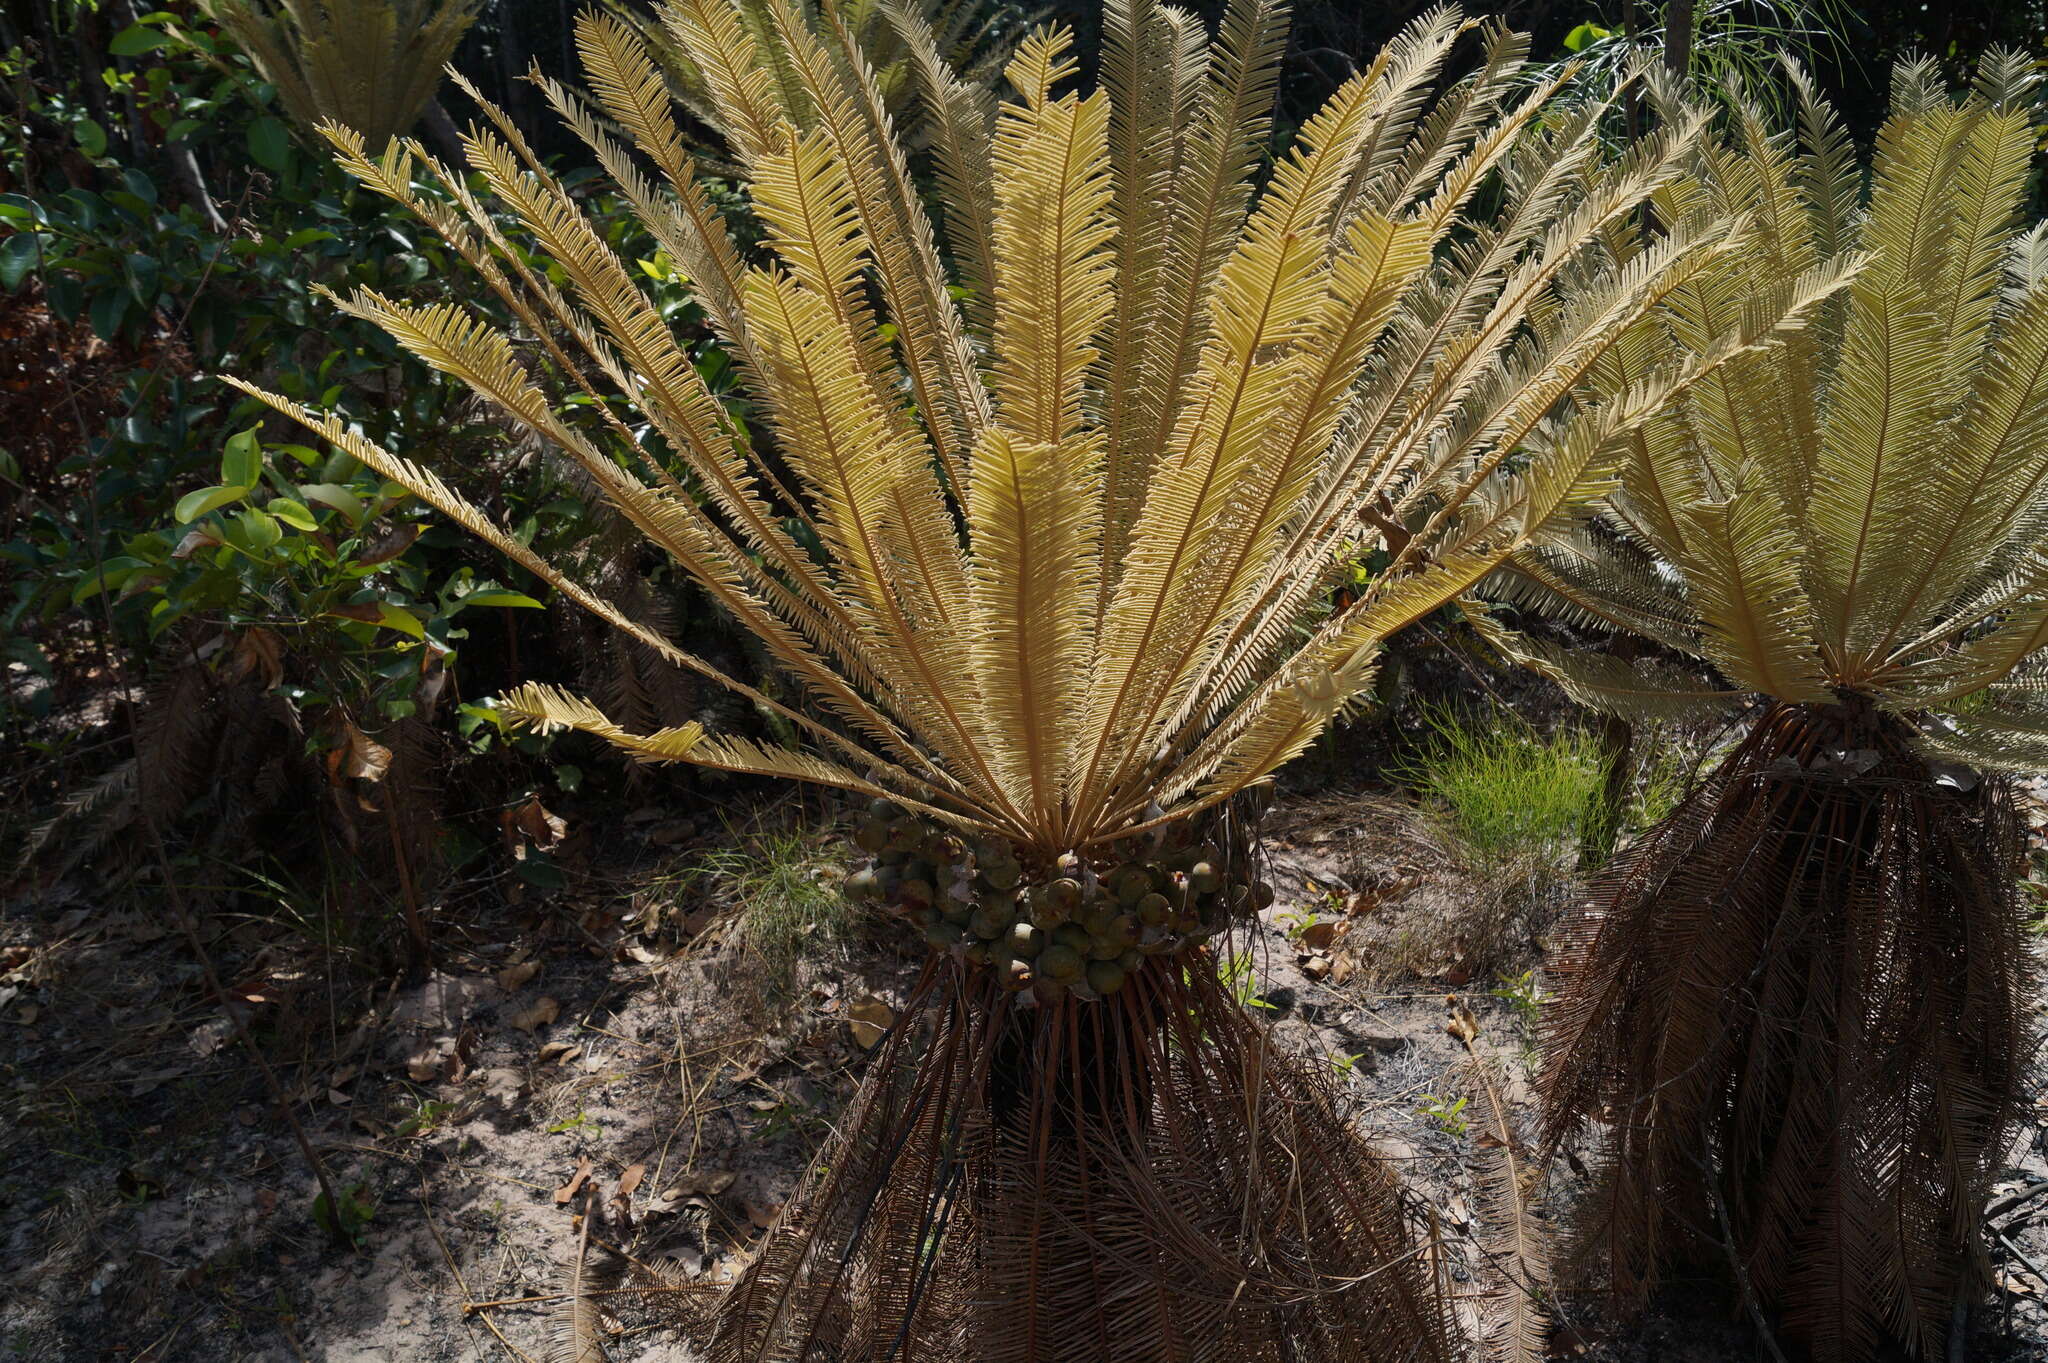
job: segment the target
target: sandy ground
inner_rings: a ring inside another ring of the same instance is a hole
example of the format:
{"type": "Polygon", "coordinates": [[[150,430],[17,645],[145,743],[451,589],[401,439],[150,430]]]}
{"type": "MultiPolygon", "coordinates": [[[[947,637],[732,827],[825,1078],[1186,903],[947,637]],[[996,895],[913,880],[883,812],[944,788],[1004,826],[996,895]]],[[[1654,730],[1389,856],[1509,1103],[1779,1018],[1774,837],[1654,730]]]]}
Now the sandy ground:
{"type": "MultiPolygon", "coordinates": [[[[448,1360],[548,1360],[581,1208],[610,1206],[585,1253],[602,1257],[612,1237],[687,1290],[715,1286],[742,1261],[851,1090],[863,1058],[854,1023],[903,995],[915,962],[887,933],[804,975],[779,1006],[760,1006],[689,889],[627,880],[564,904],[497,907],[458,936],[427,983],[351,1004],[255,923],[227,928],[215,947],[242,1015],[263,1037],[303,1124],[342,1188],[356,1243],[337,1247],[315,1219],[316,1185],[227,1021],[161,914],[111,915],[63,888],[10,908],[0,935],[0,1357],[47,1363],[441,1363],[448,1360]]],[[[1471,1291],[1485,1290],[1469,1177],[1481,1153],[1457,1073],[1464,1049],[1446,1030],[1447,996],[1470,1008],[1512,1114],[1527,1123],[1529,1034],[1511,963],[1476,961],[1461,930],[1488,895],[1382,801],[1323,797],[1278,808],[1267,841],[1282,894],[1251,943],[1261,1009],[1284,1045],[1336,1071],[1355,1117],[1436,1213],[1471,1291]],[[1370,964],[1397,956],[1419,972],[1384,978],[1370,964]]],[[[1691,1363],[1766,1357],[1723,1312],[1700,1316],[1681,1290],[1664,1313],[1626,1328],[1603,1326],[1591,1309],[1565,1302],[1558,1357],[1691,1363]]],[[[1996,1261],[2001,1291],[1981,1315],[1970,1360],[2048,1359],[2048,1286],[2002,1245],[1996,1261]]],[[[690,1360],[660,1298],[601,1297],[609,1356],[620,1363],[690,1360]]],[[[1999,1185],[2009,1195],[2048,1177],[2048,1101],[1999,1185]]],[[[2018,1253],[2048,1264],[2048,1194],[2019,1206],[2002,1223],[2018,1253]]]]}

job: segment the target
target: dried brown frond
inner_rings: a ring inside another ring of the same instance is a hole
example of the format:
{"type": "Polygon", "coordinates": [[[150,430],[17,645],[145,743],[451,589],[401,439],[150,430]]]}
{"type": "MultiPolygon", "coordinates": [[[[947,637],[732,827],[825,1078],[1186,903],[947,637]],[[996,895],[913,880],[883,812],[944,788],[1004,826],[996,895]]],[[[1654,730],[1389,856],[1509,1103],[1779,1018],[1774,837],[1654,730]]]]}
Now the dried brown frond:
{"type": "Polygon", "coordinates": [[[1534,1210],[1543,1174],[1501,1097],[1497,1064],[1476,1054],[1468,1040],[1465,1073],[1473,1102],[1475,1137],[1472,1163],[1473,1209],[1480,1227],[1491,1290],[1481,1301],[1481,1344],[1490,1363],[1538,1363],[1547,1356],[1550,1324],[1548,1304],[1553,1291],[1548,1230],[1534,1210]]]}
{"type": "Polygon", "coordinates": [[[934,960],[868,1073],[849,1113],[719,1316],[709,1356],[716,1363],[823,1358],[971,1358],[988,1363],[1060,1359],[1338,1360],[1453,1357],[1451,1327],[1397,1193],[1397,1177],[1343,1120],[1321,1078],[1272,1054],[1269,1039],[1215,982],[1213,970],[1156,958],[1104,1007],[1070,1000],[1040,1015],[953,962],[934,960]]]}
{"type": "Polygon", "coordinates": [[[1584,1136],[1605,1153],[1601,1187],[1582,1213],[1580,1243],[1624,1298],[1641,1299],[1673,1256],[1738,1275],[1821,1360],[1865,1360],[1891,1339],[1922,1356],[1939,1356],[1956,1296],[1972,1290],[1980,1271],[1975,1224],[2021,1090],[2025,1015],[2032,988],[2016,884],[2018,826],[2002,783],[1969,773],[1938,780],[1903,724],[1863,709],[1780,706],[1765,714],[1742,744],[1665,823],[1620,855],[1563,937],[1541,1081],[1547,1144],[1584,1136]]]}

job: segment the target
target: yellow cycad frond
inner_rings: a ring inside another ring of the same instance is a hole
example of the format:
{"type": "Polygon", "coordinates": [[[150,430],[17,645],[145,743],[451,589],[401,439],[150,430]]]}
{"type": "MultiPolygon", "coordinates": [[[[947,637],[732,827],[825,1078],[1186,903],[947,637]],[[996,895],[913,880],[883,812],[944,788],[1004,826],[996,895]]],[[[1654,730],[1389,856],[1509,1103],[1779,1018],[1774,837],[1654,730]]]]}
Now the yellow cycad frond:
{"type": "MultiPolygon", "coordinates": [[[[1027,442],[1056,445],[1077,433],[1082,421],[1083,378],[1097,355],[1095,340],[1115,309],[1113,266],[1102,248],[1116,233],[1108,214],[1107,99],[1099,93],[1084,100],[1073,94],[1004,106],[995,131],[993,166],[996,175],[994,385],[1001,425],[1027,442]]],[[[1012,67],[1013,79],[1040,80],[1059,63],[1048,63],[1035,39],[1027,39],[1012,67]]]]}
{"type": "MultiPolygon", "coordinates": [[[[949,70],[925,11],[885,5],[925,101],[943,225],[970,298],[956,299],[888,99],[894,75],[858,43],[870,9],[813,10],[797,0],[675,0],[663,14],[747,180],[764,241],[747,260],[700,182],[656,65],[621,19],[587,15],[576,28],[592,95],[546,80],[541,90],[689,277],[749,404],[744,428],[710,389],[633,268],[499,109],[464,137],[465,167],[446,167],[408,143],[374,160],[356,136],[332,133],[349,171],[422,217],[516,318],[519,344],[457,308],[418,308],[366,291],[344,302],[576,464],[581,479],[753,634],[797,687],[778,701],[655,635],[477,511],[437,477],[274,395],[263,396],[498,547],[577,604],[791,721],[802,752],[687,731],[634,736],[565,695],[529,689],[509,702],[536,722],[577,726],[643,757],[798,779],[892,799],[1043,858],[1116,841],[1262,780],[1358,699],[1388,633],[1469,593],[1521,545],[1569,532],[1624,467],[1673,444],[1651,416],[1798,321],[1831,284],[1816,265],[1746,308],[1729,301],[1724,272],[1753,242],[1702,197],[1636,250],[1641,207],[1675,189],[1702,122],[1689,112],[1625,155],[1610,154],[1616,103],[1561,108],[1558,84],[1525,81],[1523,39],[1489,32],[1470,80],[1444,81],[1463,23],[1448,10],[1428,14],[1308,119],[1256,194],[1282,36],[1277,0],[1232,0],[1215,39],[1185,10],[1121,0],[1108,13],[1102,90],[1066,90],[1079,68],[1060,29],[1032,33],[1010,61],[1007,103],[949,70]],[[1674,358],[1650,342],[1660,306],[1697,295],[1699,355],[1674,358]],[[1340,611],[1328,603],[1350,555],[1380,546],[1391,563],[1340,611]]],[[[1688,518],[1667,539],[1742,535],[1688,518]]],[[[1981,394],[1987,412],[2009,404],[2016,377],[1981,394]]]]}
{"type": "Polygon", "coordinates": [[[776,66],[762,49],[737,8],[726,0],[675,0],[658,8],[660,20],[697,70],[715,107],[722,114],[723,131],[742,155],[753,159],[776,150],[781,141],[780,128],[787,123],[804,124],[804,111],[789,108],[775,78],[776,66]]]}
{"type": "MultiPolygon", "coordinates": [[[[1646,613],[1626,578],[1575,577],[1541,552],[1524,557],[1526,583],[1503,591],[1533,608],[1640,634],[1707,659],[1733,684],[1785,701],[1826,705],[1852,697],[1909,715],[1936,751],[1951,742],[1928,711],[1968,706],[2048,644],[2039,543],[2048,531],[2048,291],[2040,232],[2021,233],[2016,217],[2038,124],[2022,97],[2031,79],[2007,55],[1992,54],[1973,94],[1951,98],[1924,64],[1903,70],[1872,160],[1868,206],[1855,207],[1861,171],[1839,122],[1795,68],[1796,130],[1776,133],[1757,110],[1737,104],[1731,141],[1706,151],[1656,201],[1674,221],[1704,212],[1743,217],[1742,239],[1711,268],[1697,273],[1593,371],[1592,387],[1607,404],[1651,370],[1708,352],[1769,314],[1823,318],[1767,353],[1747,350],[1703,375],[1663,417],[1636,425],[1605,513],[1612,528],[1666,562],[1687,623],[1676,634],[1668,611],[1646,613]],[[1812,301],[1848,280],[1848,288],[1816,312],[1812,301]]],[[[1651,250],[1622,235],[1612,245],[1624,257],[1651,250]]],[[[1534,664],[1563,678],[1568,669],[1540,656],[1534,664]]]]}
{"type": "Polygon", "coordinates": [[[1814,610],[1802,587],[1801,558],[1804,551],[1788,518],[1764,496],[1739,491],[1725,502],[1700,502],[1681,511],[1689,554],[1679,565],[1690,587],[1692,603],[1704,627],[1702,651],[1727,675],[1746,687],[1793,702],[1830,700],[1814,639],[1814,610]]]}
{"type": "Polygon", "coordinates": [[[703,725],[693,722],[643,735],[629,733],[607,719],[597,707],[558,688],[529,682],[499,696],[498,708],[540,733],[571,729],[599,737],[640,761],[654,762],[681,761],[688,756],[703,737],[703,725]]]}
{"type": "Polygon", "coordinates": [[[997,745],[996,764],[1012,800],[1046,826],[1057,826],[1068,811],[1084,729],[1072,720],[1084,700],[1094,640],[1092,616],[1074,603],[1091,600],[1099,570],[1101,445],[1088,437],[1048,445],[997,428],[987,433],[974,453],[967,508],[973,547],[973,658],[985,701],[986,731],[997,745]]]}

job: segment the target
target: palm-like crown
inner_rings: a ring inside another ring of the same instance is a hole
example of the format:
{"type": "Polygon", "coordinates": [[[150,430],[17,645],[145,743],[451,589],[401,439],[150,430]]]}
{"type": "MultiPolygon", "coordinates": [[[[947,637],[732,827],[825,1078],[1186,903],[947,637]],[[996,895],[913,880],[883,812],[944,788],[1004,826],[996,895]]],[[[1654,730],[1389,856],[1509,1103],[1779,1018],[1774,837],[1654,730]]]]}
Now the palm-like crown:
{"type": "Polygon", "coordinates": [[[1817,324],[1772,353],[1744,355],[1719,368],[1633,437],[1634,448],[1600,521],[1571,541],[1531,549],[1502,584],[1512,599],[1647,638],[1710,662],[1728,685],[1715,688],[1523,639],[1503,642],[1597,707],[1671,711],[1759,692],[1783,702],[1828,704],[1852,696],[1922,723],[1925,747],[1992,766],[2048,761],[2037,683],[2014,675],[2048,638],[2048,237],[2018,225],[2038,124],[2027,103],[2032,77],[2018,57],[1993,53],[1966,97],[1950,98],[1927,63],[1900,68],[1892,114],[1879,136],[1866,206],[1857,157],[1835,116],[1795,71],[1798,131],[1774,132],[1756,108],[1740,104],[1729,145],[1703,149],[1697,172],[1659,192],[1654,211],[1672,220],[1743,213],[1757,230],[1672,295],[1667,315],[1638,324],[1595,370],[1603,389],[1614,392],[1698,345],[1788,280],[1833,263],[1858,273],[1817,324]]]}
{"type": "Polygon", "coordinates": [[[446,63],[481,8],[481,0],[202,0],[202,9],[245,50],[293,118],[306,130],[330,121],[351,129],[376,146],[410,130],[434,95],[446,63]]]}
{"type": "Polygon", "coordinates": [[[1254,195],[1283,29],[1275,0],[1237,0],[1213,44],[1188,14],[1136,0],[1108,7],[1100,91],[1061,93],[1076,66],[1058,29],[1027,37],[1007,72],[1017,97],[993,109],[951,75],[913,15],[898,16],[924,82],[957,293],[864,56],[843,25],[813,26],[794,0],[777,0],[765,35],[728,0],[676,0],[667,18],[716,98],[767,238],[763,259],[746,260],[696,181],[659,71],[621,20],[585,14],[576,33],[599,112],[558,83],[543,85],[686,275],[742,377],[760,440],[720,402],[622,260],[502,116],[466,137],[471,166],[526,237],[510,241],[460,176],[406,143],[374,159],[347,129],[328,130],[352,173],[425,218],[507,304],[546,359],[530,368],[505,335],[458,306],[416,307],[364,289],[342,303],[572,457],[624,515],[677,560],[801,682],[808,705],[784,706],[646,629],[492,524],[440,478],[273,394],[260,395],[458,520],[591,611],[784,716],[811,740],[803,753],[685,728],[628,735],[582,701],[532,685],[505,700],[524,719],[594,731],[640,757],[803,779],[880,797],[1044,853],[1088,846],[1229,797],[1299,752],[1370,679],[1377,641],[1474,584],[1597,484],[1648,415],[1823,289],[1736,317],[1727,337],[1575,403],[1651,309],[1724,277],[1738,229],[1701,211],[1619,262],[1611,249],[1649,193],[1672,189],[1701,124],[1689,114],[1619,161],[1603,155],[1601,103],[1568,109],[1519,79],[1525,40],[1490,32],[1481,69],[1431,101],[1461,23],[1447,11],[1427,16],[1327,101],[1254,195]],[[1316,617],[1363,506],[1393,535],[1391,563],[1355,604],[1316,617]],[[587,397],[580,423],[560,401],[564,391],[587,397]]]}

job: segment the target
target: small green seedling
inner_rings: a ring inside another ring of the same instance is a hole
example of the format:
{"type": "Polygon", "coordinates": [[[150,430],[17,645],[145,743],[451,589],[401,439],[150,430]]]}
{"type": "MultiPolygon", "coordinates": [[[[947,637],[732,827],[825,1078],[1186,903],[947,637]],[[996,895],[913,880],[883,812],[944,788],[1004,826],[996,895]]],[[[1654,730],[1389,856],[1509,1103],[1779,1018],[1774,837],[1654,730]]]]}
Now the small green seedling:
{"type": "Polygon", "coordinates": [[[1533,1028],[1540,1023],[1542,1008],[1547,998],[1531,970],[1524,971],[1490,991],[1492,996],[1504,1000],[1512,1006],[1518,1018],[1526,1027],[1533,1028]]]}
{"type": "Polygon", "coordinates": [[[1224,958],[1219,975],[1220,981],[1231,996],[1241,1007],[1253,1007],[1270,1010],[1276,1006],[1259,996],[1258,981],[1254,963],[1249,953],[1235,953],[1224,958]]]}
{"type": "Polygon", "coordinates": [[[351,1186],[341,1194],[338,1215],[324,1192],[315,1198],[311,1217],[320,1229],[338,1239],[344,1239],[352,1246],[360,1247],[377,1208],[366,1185],[359,1183],[351,1186]]]}
{"type": "Polygon", "coordinates": [[[423,1136],[428,1135],[447,1121],[456,1110],[457,1105],[453,1102],[429,1099],[422,1101],[414,1113],[399,1124],[394,1133],[400,1137],[423,1136]]]}
{"type": "Polygon", "coordinates": [[[559,1134],[579,1130],[586,1130],[593,1136],[599,1134],[602,1128],[598,1122],[580,1110],[572,1117],[566,1118],[545,1128],[548,1134],[559,1134]]]}
{"type": "Polygon", "coordinates": [[[1417,1110],[1420,1114],[1432,1121],[1444,1132],[1455,1137],[1462,1137],[1467,1130],[1468,1121],[1462,1114],[1468,1100],[1463,1096],[1450,1103],[1432,1093],[1424,1093],[1417,1110]]]}

